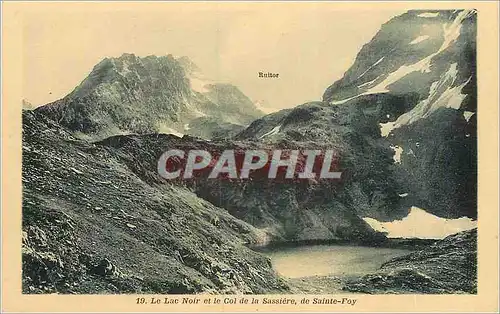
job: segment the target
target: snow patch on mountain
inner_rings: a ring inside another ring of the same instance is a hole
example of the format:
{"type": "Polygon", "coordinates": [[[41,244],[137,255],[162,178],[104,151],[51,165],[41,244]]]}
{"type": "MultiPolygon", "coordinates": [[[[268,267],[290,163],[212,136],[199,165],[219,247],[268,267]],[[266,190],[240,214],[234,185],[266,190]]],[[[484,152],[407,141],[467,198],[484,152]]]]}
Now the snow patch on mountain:
{"type": "Polygon", "coordinates": [[[465,19],[475,14],[475,10],[463,10],[458,14],[454,20],[450,25],[446,24],[443,25],[444,37],[444,41],[442,45],[436,54],[437,54],[448,48],[451,44],[457,40],[460,34],[462,23],[465,19]]]}
{"type": "Polygon", "coordinates": [[[381,136],[383,137],[387,137],[390,133],[396,126],[396,123],[394,122],[388,122],[386,123],[382,123],[378,124],[380,125],[381,136]]]}
{"type": "Polygon", "coordinates": [[[478,222],[466,217],[462,217],[457,219],[449,219],[443,218],[433,215],[418,207],[411,207],[409,215],[401,220],[397,220],[390,222],[381,222],[375,219],[367,217],[362,219],[369,224],[374,230],[387,233],[387,238],[410,238],[433,239],[442,239],[449,235],[451,235],[462,231],[469,230],[477,227],[477,223],[478,222]]]}
{"type": "Polygon", "coordinates": [[[459,109],[462,102],[466,95],[461,94],[462,88],[469,82],[470,78],[465,82],[457,86],[452,87],[457,77],[458,72],[457,63],[450,64],[449,70],[436,82],[432,83],[428,97],[417,104],[411,111],[400,116],[396,122],[399,125],[409,124],[421,118],[426,117],[432,112],[441,107],[459,109]]]}
{"type": "Polygon", "coordinates": [[[335,105],[337,105],[345,103],[353,99],[357,98],[366,94],[367,93],[361,93],[363,94],[356,95],[342,100],[332,101],[331,100],[330,104],[335,105]]]}
{"type": "Polygon", "coordinates": [[[449,26],[447,23],[443,25],[444,40],[440,48],[435,52],[421,60],[413,64],[408,65],[404,65],[388,75],[385,80],[369,90],[368,93],[384,93],[389,91],[388,87],[401,79],[411,73],[419,71],[423,73],[429,73],[432,59],[437,55],[449,47],[459,36],[463,20],[475,13],[473,10],[464,10],[459,13],[451,24],[449,26]]]}
{"type": "Polygon", "coordinates": [[[430,38],[430,36],[428,35],[422,35],[416,38],[411,42],[410,41],[410,45],[413,45],[421,42],[426,40],[430,38]]]}
{"type": "Polygon", "coordinates": [[[363,88],[368,86],[372,84],[381,77],[379,76],[376,77],[376,78],[370,81],[364,83],[358,86],[358,88],[363,88]]]}
{"type": "Polygon", "coordinates": [[[385,57],[383,57],[381,58],[373,64],[358,77],[358,79],[364,76],[367,72],[373,68],[381,62],[382,62],[385,57]]]}
{"type": "Polygon", "coordinates": [[[458,86],[452,87],[448,87],[446,91],[441,94],[437,101],[435,101],[430,111],[426,113],[425,117],[429,115],[429,113],[435,110],[440,107],[444,107],[456,109],[459,109],[463,100],[464,100],[467,95],[461,93],[464,86],[470,81],[471,77],[463,83],[458,86]]]}
{"type": "Polygon", "coordinates": [[[408,65],[404,65],[399,68],[395,71],[389,74],[384,80],[374,87],[371,88],[366,92],[371,94],[376,93],[385,93],[389,92],[388,87],[401,79],[409,74],[413,72],[419,71],[423,73],[426,72],[430,72],[430,59],[428,57],[414,64],[408,65]]]}

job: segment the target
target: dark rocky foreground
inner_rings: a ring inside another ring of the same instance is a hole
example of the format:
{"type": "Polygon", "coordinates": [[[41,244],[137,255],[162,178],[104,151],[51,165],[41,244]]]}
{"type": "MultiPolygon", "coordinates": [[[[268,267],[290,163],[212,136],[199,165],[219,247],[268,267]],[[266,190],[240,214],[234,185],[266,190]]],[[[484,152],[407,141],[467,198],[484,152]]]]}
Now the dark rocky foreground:
{"type": "Polygon", "coordinates": [[[449,236],[427,248],[413,252],[407,255],[395,258],[383,264],[379,271],[347,282],[343,289],[347,291],[374,294],[384,294],[417,293],[436,294],[477,293],[477,228],[449,236]]]}
{"type": "Polygon", "coordinates": [[[50,120],[34,112],[26,111],[23,116],[23,293],[195,293],[200,292],[223,293],[272,293],[288,291],[286,285],[278,278],[266,257],[249,249],[244,245],[262,241],[261,232],[250,225],[230,215],[227,211],[213,205],[181,186],[147,184],[131,171],[111,149],[78,140],[50,120]]]}

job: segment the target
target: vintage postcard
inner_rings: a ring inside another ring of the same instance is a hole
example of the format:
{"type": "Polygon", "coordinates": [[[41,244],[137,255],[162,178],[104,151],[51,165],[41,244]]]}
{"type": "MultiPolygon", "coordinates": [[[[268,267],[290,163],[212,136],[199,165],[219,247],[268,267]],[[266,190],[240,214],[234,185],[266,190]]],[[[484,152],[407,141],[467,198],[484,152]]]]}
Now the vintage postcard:
{"type": "Polygon", "coordinates": [[[366,2],[31,2],[2,2],[2,310],[6,312],[291,312],[498,312],[498,2],[366,2]]]}

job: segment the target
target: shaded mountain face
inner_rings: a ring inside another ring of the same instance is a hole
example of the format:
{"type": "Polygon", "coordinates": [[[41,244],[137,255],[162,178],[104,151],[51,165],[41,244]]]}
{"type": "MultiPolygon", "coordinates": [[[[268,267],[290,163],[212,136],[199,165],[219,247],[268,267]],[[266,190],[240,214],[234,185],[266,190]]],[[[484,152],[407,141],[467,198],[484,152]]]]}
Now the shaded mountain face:
{"type": "MultiPolygon", "coordinates": [[[[194,212],[188,229],[214,231],[199,217],[223,208],[230,227],[221,229],[217,237],[233,243],[237,234],[244,234],[247,242],[322,240],[340,239],[372,243],[384,240],[384,235],[373,230],[362,218],[371,217],[383,222],[405,217],[413,205],[441,217],[454,218],[465,216],[476,218],[477,161],[475,44],[476,32],[476,15],[474,11],[411,11],[385,23],[375,37],[361,49],[355,61],[342,78],[327,89],[321,101],[311,102],[252,120],[262,115],[249,100],[234,86],[213,83],[204,77],[188,58],[158,57],[141,58],[126,54],[119,58],[103,60],[73,92],[61,100],[26,113],[25,124],[42,123],[23,140],[42,149],[52,148],[48,164],[30,153],[23,160],[23,176],[39,171],[38,182],[25,188],[25,198],[61,192],[56,180],[66,181],[66,171],[52,178],[53,169],[66,165],[59,163],[45,172],[37,169],[50,166],[57,149],[81,156],[64,137],[51,139],[36,133],[45,128],[100,140],[90,144],[81,140],[78,145],[88,146],[82,154],[93,163],[85,166],[93,175],[78,181],[79,190],[63,199],[69,203],[83,192],[86,199],[100,197],[110,186],[101,191],[91,177],[105,176],[110,170],[103,166],[111,162],[120,167],[112,177],[135,195],[131,201],[159,212],[164,206],[155,207],[142,197],[151,193],[165,195],[168,208],[181,216],[185,210],[194,212]],[[214,150],[235,149],[332,149],[339,155],[342,177],[340,181],[307,181],[291,184],[277,182],[225,181],[211,179],[182,182],[166,182],[157,174],[157,162],[162,153],[173,148],[214,150]],[[161,133],[187,133],[214,141],[186,136],[181,138],[161,133]],[[127,181],[122,180],[121,172],[126,172],[127,181]]],[[[251,289],[280,289],[276,282],[250,282],[245,283],[251,289]]],[[[212,237],[201,233],[192,235],[200,243],[213,241],[212,237]]],[[[224,289],[202,268],[199,272],[220,290],[224,289]]],[[[120,201],[115,207],[126,208],[130,204],[120,201]]],[[[115,228],[105,219],[103,228],[115,228]]],[[[210,258],[225,258],[214,251],[210,258]]],[[[88,204],[101,203],[106,200],[94,199],[88,204]]],[[[248,251],[232,248],[242,255],[248,251]]],[[[106,251],[110,242],[103,239],[106,251]]],[[[168,217],[161,223],[173,223],[168,217]]],[[[177,243],[170,248],[187,245],[177,243]]],[[[205,257],[194,255],[195,261],[205,257]]],[[[98,182],[111,181],[103,177],[98,182]]],[[[133,207],[138,214],[142,209],[133,207]]]]}
{"type": "MultiPolygon", "coordinates": [[[[352,196],[343,187],[343,181],[331,180],[320,181],[308,180],[285,182],[265,178],[252,180],[240,179],[225,180],[205,178],[199,178],[188,180],[176,180],[168,181],[160,177],[157,172],[158,159],[166,150],[175,149],[185,151],[202,149],[211,152],[219,152],[229,149],[237,151],[274,149],[278,146],[250,141],[213,141],[209,142],[187,136],[180,138],[170,136],[153,134],[141,136],[133,135],[111,137],[95,143],[117,151],[129,169],[151,184],[182,186],[188,187],[199,197],[219,207],[225,208],[231,215],[265,231],[268,241],[349,240],[370,243],[384,241],[384,235],[375,231],[359,217],[352,202],[352,196]]],[[[300,142],[288,142],[282,148],[301,149],[307,144],[300,142]]],[[[320,149],[318,145],[311,145],[311,148],[320,149]]],[[[380,200],[381,204],[387,200],[380,200]]]]}
{"type": "MultiPolygon", "coordinates": [[[[256,294],[285,292],[289,290],[272,269],[269,259],[247,248],[248,244],[258,244],[266,240],[265,233],[232,216],[226,211],[200,198],[183,186],[153,184],[138,172],[131,171],[128,165],[134,164],[134,156],[108,146],[91,144],[77,139],[66,129],[36,111],[23,111],[23,247],[23,293],[155,293],[172,294],[209,293],[251,293],[256,294]]],[[[162,139],[181,140],[172,135],[162,135],[162,139]]],[[[140,167],[142,160],[137,158],[134,167],[140,167]]]]}
{"type": "Polygon", "coordinates": [[[191,132],[206,138],[210,136],[210,131],[196,129],[198,124],[190,125],[191,121],[202,117],[219,120],[218,129],[235,125],[243,127],[264,114],[236,87],[228,84],[220,84],[204,79],[196,66],[186,57],[176,59],[170,55],[162,57],[150,56],[143,58],[130,54],[125,54],[118,58],[107,58],[97,64],[87,78],[67,96],[62,99],[39,108],[37,110],[57,121],[62,125],[88,138],[104,138],[112,135],[134,133],[170,133],[180,135],[191,132]]]}
{"type": "Polygon", "coordinates": [[[397,219],[412,206],[417,206],[441,217],[454,218],[465,216],[477,218],[477,199],[476,54],[476,12],[467,10],[450,11],[410,11],[387,22],[369,43],[363,46],[355,61],[342,78],[325,90],[322,103],[311,103],[269,115],[257,120],[235,137],[273,143],[294,140],[328,144],[339,150],[347,172],[351,174],[345,190],[354,193],[353,202],[359,214],[383,220],[397,219]],[[385,199],[383,208],[375,205],[379,199],[385,199]]]}
{"type": "MultiPolygon", "coordinates": [[[[460,99],[475,89],[476,21],[476,12],[468,10],[442,11],[421,11],[415,10],[394,18],[383,25],[381,29],[370,42],[362,47],[353,64],[346,72],[343,78],[328,87],[323,96],[324,100],[333,103],[342,103],[349,99],[367,94],[388,93],[397,94],[418,93],[420,100],[429,100],[417,108],[423,117],[439,107],[456,107],[461,105],[460,99]]],[[[406,124],[402,117],[397,124],[406,124]]],[[[468,109],[474,110],[474,105],[468,109]]]]}

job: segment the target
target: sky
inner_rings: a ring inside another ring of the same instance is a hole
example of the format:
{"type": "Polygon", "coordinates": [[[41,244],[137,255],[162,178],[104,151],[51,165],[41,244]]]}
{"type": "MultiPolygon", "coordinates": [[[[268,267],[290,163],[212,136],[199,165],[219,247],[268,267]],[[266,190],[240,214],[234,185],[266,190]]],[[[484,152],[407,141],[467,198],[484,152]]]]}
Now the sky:
{"type": "Polygon", "coordinates": [[[236,85],[255,102],[261,102],[267,111],[293,107],[309,101],[320,100],[325,89],[342,76],[351,64],[360,48],[371,39],[385,22],[405,11],[380,6],[376,9],[349,10],[334,3],[321,2],[313,3],[174,3],[122,3],[33,3],[23,12],[23,97],[36,106],[62,98],[74,89],[90,72],[95,64],[106,57],[117,57],[124,53],[133,53],[139,56],[158,55],[188,56],[211,79],[236,85]],[[263,79],[258,77],[259,71],[279,73],[279,79],[263,79]]]}

